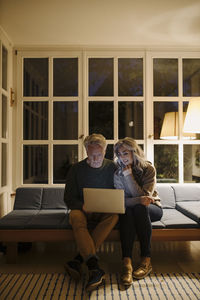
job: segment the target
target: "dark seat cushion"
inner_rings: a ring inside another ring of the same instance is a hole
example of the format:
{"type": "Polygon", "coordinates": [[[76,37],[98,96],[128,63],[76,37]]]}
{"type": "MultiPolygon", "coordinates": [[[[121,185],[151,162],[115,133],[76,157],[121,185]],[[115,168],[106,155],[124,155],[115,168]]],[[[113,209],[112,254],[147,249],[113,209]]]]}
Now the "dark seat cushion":
{"type": "Polygon", "coordinates": [[[162,216],[161,221],[166,227],[167,228],[197,228],[199,227],[198,223],[186,216],[177,210],[175,209],[163,209],[163,218],[162,216]]]}
{"type": "Polygon", "coordinates": [[[38,214],[27,223],[26,224],[26,228],[31,229],[60,229],[64,228],[65,220],[66,218],[68,222],[67,210],[59,209],[47,209],[43,210],[40,210],[38,214]]]}
{"type": "Polygon", "coordinates": [[[200,201],[182,201],[177,203],[177,209],[184,214],[193,220],[199,223],[200,225],[200,201]]]}
{"type": "Polygon", "coordinates": [[[42,196],[42,188],[17,188],[16,193],[14,206],[14,210],[18,210],[22,209],[23,210],[28,209],[32,210],[35,209],[37,210],[41,208],[42,196]]]}
{"type": "Polygon", "coordinates": [[[41,209],[66,209],[67,207],[64,201],[64,188],[44,188],[43,191],[43,195],[42,200],[41,209]]]}
{"type": "Polygon", "coordinates": [[[19,209],[21,210],[14,210],[0,219],[0,229],[22,229],[26,228],[26,224],[28,223],[35,218],[35,217],[39,212],[39,210],[25,210],[19,209]]]}

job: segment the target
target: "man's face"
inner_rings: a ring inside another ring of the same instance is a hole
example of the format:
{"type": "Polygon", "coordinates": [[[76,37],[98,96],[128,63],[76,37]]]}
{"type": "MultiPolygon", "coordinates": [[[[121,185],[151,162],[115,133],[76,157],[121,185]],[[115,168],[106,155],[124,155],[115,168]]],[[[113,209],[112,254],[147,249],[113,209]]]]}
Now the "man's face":
{"type": "Polygon", "coordinates": [[[88,163],[90,167],[95,168],[100,168],[102,165],[104,158],[105,154],[105,150],[99,145],[95,145],[89,145],[87,151],[87,157],[88,155],[87,163],[88,163]]]}

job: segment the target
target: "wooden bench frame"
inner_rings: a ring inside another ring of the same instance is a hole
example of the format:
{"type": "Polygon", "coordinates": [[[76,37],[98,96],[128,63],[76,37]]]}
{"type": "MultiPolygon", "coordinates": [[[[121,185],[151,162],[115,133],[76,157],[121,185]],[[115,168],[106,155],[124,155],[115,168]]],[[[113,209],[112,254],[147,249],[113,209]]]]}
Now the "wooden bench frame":
{"type": "MultiPolygon", "coordinates": [[[[15,263],[17,259],[17,242],[51,242],[70,241],[74,241],[73,231],[70,229],[18,229],[14,230],[8,229],[0,229],[0,241],[4,243],[7,247],[6,255],[6,259],[7,263],[15,263]]],[[[166,229],[153,229],[152,234],[152,240],[155,241],[200,241],[200,228],[194,228],[172,229],[166,229]]],[[[119,241],[119,231],[114,228],[109,235],[106,240],[111,241],[119,241]]]]}

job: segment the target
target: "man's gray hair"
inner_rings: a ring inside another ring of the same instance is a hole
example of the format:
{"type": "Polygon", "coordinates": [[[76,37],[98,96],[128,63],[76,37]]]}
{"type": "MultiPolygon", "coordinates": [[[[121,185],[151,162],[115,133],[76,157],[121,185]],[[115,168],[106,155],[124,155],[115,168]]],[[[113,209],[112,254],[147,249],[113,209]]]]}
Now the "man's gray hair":
{"type": "Polygon", "coordinates": [[[89,145],[97,145],[101,146],[105,151],[107,145],[106,142],[106,141],[105,137],[101,134],[96,134],[94,133],[88,136],[84,139],[84,145],[87,151],[89,145]]]}

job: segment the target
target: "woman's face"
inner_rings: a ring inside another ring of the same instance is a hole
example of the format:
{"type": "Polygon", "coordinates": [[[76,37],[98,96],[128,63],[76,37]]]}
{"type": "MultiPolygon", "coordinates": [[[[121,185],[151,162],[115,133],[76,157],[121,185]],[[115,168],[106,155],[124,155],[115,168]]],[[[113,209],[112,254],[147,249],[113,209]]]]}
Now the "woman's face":
{"type": "Polygon", "coordinates": [[[129,150],[123,146],[121,146],[120,148],[119,146],[118,152],[118,156],[121,162],[125,165],[129,165],[133,163],[133,155],[132,151],[129,150]]]}

